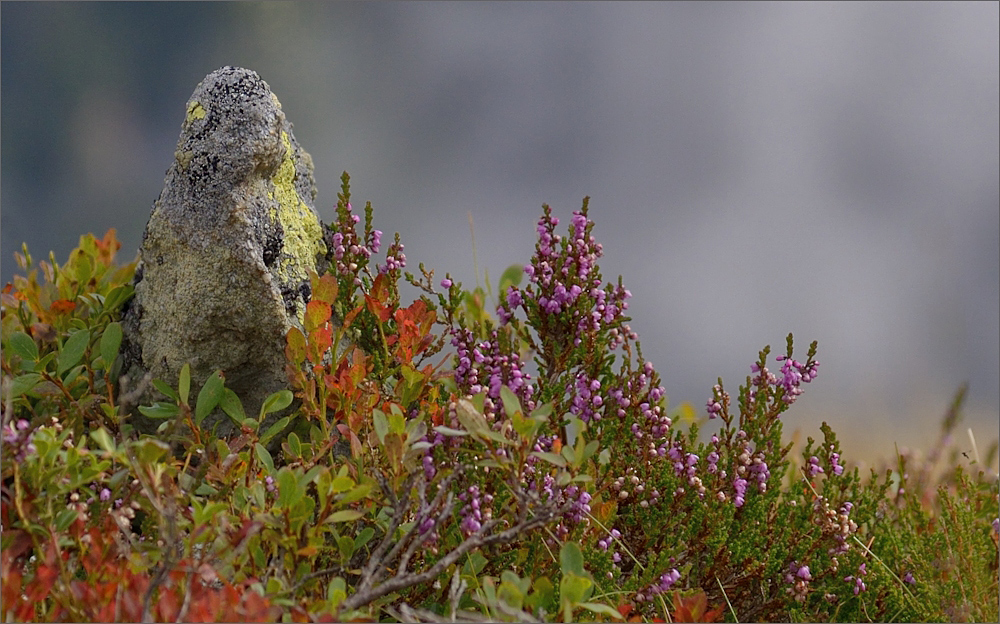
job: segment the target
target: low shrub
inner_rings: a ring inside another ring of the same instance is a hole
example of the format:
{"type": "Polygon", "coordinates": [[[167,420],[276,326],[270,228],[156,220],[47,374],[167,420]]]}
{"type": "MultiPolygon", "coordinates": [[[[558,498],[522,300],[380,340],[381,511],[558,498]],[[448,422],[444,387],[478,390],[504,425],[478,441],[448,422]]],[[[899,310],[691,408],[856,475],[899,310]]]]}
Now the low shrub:
{"type": "MultiPolygon", "coordinates": [[[[827,424],[796,453],[783,439],[781,417],[818,373],[817,344],[796,358],[791,334],[777,358],[765,346],[734,398],[719,379],[705,409],[721,428],[706,438],[690,405],[669,409],[661,381],[626,317],[630,291],[602,277],[586,199],[563,236],[548,206],[543,207],[534,255],[525,267],[512,267],[500,278],[495,311],[487,307],[488,294],[424,270],[412,276],[398,235],[377,263],[382,233],[373,228],[370,203],[360,231],[345,173],[334,223],[326,227],[329,271],[314,276],[303,326],[287,333],[289,389],[272,395],[258,414],[247,415],[221,371],[196,389],[186,367],[177,378],[153,382],[167,400],[136,407],[137,382],[119,379],[122,305],[130,298],[134,264],[115,265],[116,235],[84,236],[66,263],[34,262],[26,248],[16,257],[23,271],[2,292],[2,561],[4,618],[24,621],[269,620],[716,621],[997,621],[998,484],[991,453],[940,474],[901,455],[890,468],[864,475],[844,458],[835,434],[827,424]],[[212,410],[221,410],[241,428],[235,439],[220,439],[201,425],[212,410]],[[137,435],[128,423],[133,408],[165,422],[160,436],[137,435]],[[295,411],[263,432],[258,423],[297,400],[295,411]],[[419,299],[401,302],[400,280],[419,288],[419,299]]],[[[959,420],[961,393],[945,421],[946,434],[959,420]]]]}

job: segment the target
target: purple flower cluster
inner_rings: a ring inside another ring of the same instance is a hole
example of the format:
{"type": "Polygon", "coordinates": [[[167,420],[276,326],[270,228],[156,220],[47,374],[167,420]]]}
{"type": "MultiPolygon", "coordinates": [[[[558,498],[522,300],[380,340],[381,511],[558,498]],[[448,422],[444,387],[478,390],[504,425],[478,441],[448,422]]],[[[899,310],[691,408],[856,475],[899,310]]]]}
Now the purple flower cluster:
{"type": "Polygon", "coordinates": [[[403,251],[404,245],[398,241],[398,234],[397,239],[388,249],[386,256],[386,265],[377,265],[378,273],[387,273],[391,271],[397,271],[406,267],[406,257],[403,251]]]}
{"type": "Polygon", "coordinates": [[[817,377],[819,363],[815,361],[805,364],[786,356],[781,355],[774,358],[779,362],[784,362],[781,369],[782,377],[779,381],[779,385],[784,389],[783,400],[786,405],[791,405],[802,392],[801,384],[810,382],[817,377]]]}
{"type": "Polygon", "coordinates": [[[518,355],[502,341],[497,331],[493,331],[488,341],[476,342],[471,331],[466,329],[459,329],[452,332],[453,337],[451,343],[456,348],[457,365],[454,372],[456,384],[461,392],[473,395],[485,391],[484,413],[492,416],[499,404],[501,388],[505,385],[511,389],[529,411],[536,407],[532,398],[535,388],[531,381],[531,375],[522,370],[522,364],[518,355]]]}
{"type": "Polygon", "coordinates": [[[585,373],[581,372],[576,375],[575,383],[567,388],[567,394],[572,397],[570,408],[571,413],[587,423],[601,419],[600,409],[604,403],[604,399],[600,393],[601,383],[599,379],[590,379],[585,373]]]}
{"type": "Polygon", "coordinates": [[[466,504],[460,511],[460,515],[463,517],[460,526],[464,534],[469,535],[479,532],[484,522],[492,517],[492,510],[489,506],[493,501],[493,496],[489,494],[481,495],[478,486],[470,486],[457,497],[466,504]]]}
{"type": "Polygon", "coordinates": [[[728,393],[724,391],[720,384],[716,384],[713,388],[713,396],[706,402],[706,410],[710,419],[713,419],[722,414],[724,407],[728,408],[730,401],[730,397],[728,393]]]}
{"type": "Polygon", "coordinates": [[[562,486],[557,485],[554,477],[546,473],[539,479],[533,480],[528,489],[536,491],[544,502],[551,502],[560,507],[569,503],[569,508],[564,512],[561,520],[554,530],[555,535],[561,539],[568,535],[570,526],[589,522],[588,515],[591,510],[590,503],[593,497],[587,490],[576,485],[562,486]]]}
{"type": "Polygon", "coordinates": [[[859,566],[857,575],[849,575],[843,578],[844,582],[852,582],[853,580],[854,586],[853,591],[854,595],[858,595],[860,592],[864,592],[867,588],[862,578],[863,576],[867,575],[866,563],[861,563],[859,566]]]}
{"type": "Polygon", "coordinates": [[[597,543],[599,548],[606,551],[610,547],[614,540],[621,538],[621,533],[616,529],[612,529],[609,534],[609,537],[600,539],[597,543]]]}
{"type": "Polygon", "coordinates": [[[9,422],[2,428],[2,440],[4,445],[8,447],[4,449],[4,454],[10,453],[15,462],[22,462],[28,455],[36,452],[35,445],[31,442],[35,431],[29,430],[30,424],[26,419],[19,419],[16,424],[9,422]]]}
{"type": "Polygon", "coordinates": [[[756,396],[756,387],[764,384],[783,390],[781,401],[786,405],[791,405],[802,392],[801,383],[810,383],[816,376],[819,363],[814,361],[807,366],[785,356],[777,356],[776,361],[784,361],[781,371],[783,376],[779,378],[765,367],[762,369],[758,363],[753,363],[750,370],[756,374],[751,381],[755,387],[750,389],[750,399],[753,400],[756,396]]]}
{"type": "MultiPolygon", "coordinates": [[[[496,313],[502,325],[508,323],[519,306],[529,314],[536,309],[543,326],[551,325],[554,332],[572,337],[573,346],[580,346],[585,334],[617,326],[628,306],[627,300],[632,294],[622,286],[601,288],[602,283],[596,261],[603,253],[602,247],[590,233],[594,223],[586,217],[586,208],[574,212],[569,238],[565,239],[554,233],[559,220],[551,215],[550,208],[546,205],[537,226],[539,240],[531,263],[523,267],[531,283],[522,291],[510,286],[496,313]],[[544,320],[564,314],[568,314],[557,322],[544,320]],[[555,329],[557,324],[562,330],[555,329]]],[[[618,345],[625,339],[615,334],[618,345]]]]}
{"type": "Polygon", "coordinates": [[[824,469],[819,465],[819,459],[815,456],[811,456],[808,461],[808,464],[806,468],[809,477],[811,478],[819,474],[825,473],[824,469]]]}
{"type": "Polygon", "coordinates": [[[328,231],[325,240],[328,248],[333,256],[336,273],[343,277],[352,277],[356,285],[361,285],[361,280],[357,273],[360,267],[367,263],[368,259],[380,250],[382,232],[378,230],[371,230],[366,241],[360,240],[354,228],[360,221],[360,217],[351,213],[352,207],[348,202],[345,213],[341,215],[336,224],[336,229],[328,231]]]}
{"type": "Polygon", "coordinates": [[[839,453],[831,452],[830,455],[831,469],[832,467],[833,474],[839,476],[843,474],[844,468],[839,462],[840,457],[839,453]]]}
{"type": "Polygon", "coordinates": [[[849,517],[854,505],[849,501],[844,503],[836,510],[831,508],[828,501],[825,497],[818,497],[813,504],[813,511],[816,517],[815,521],[821,528],[823,532],[832,538],[836,545],[828,550],[828,554],[835,556],[847,552],[850,548],[849,537],[857,531],[858,525],[849,517]]]}
{"type": "Polygon", "coordinates": [[[662,457],[668,454],[667,442],[672,420],[668,417],[660,404],[666,395],[663,386],[654,385],[656,377],[652,363],[645,361],[641,370],[625,380],[624,387],[611,389],[608,396],[615,402],[616,415],[620,418],[628,418],[630,408],[634,408],[634,420],[629,429],[637,441],[639,454],[662,457]]]}
{"type": "Polygon", "coordinates": [[[764,451],[751,452],[745,431],[739,430],[736,437],[739,442],[739,453],[736,457],[736,477],[734,481],[734,504],[740,508],[745,502],[746,491],[749,483],[755,483],[759,492],[764,493],[767,489],[767,482],[770,476],[770,472],[764,451]]]}
{"type": "Polygon", "coordinates": [[[643,591],[636,594],[635,598],[636,602],[652,601],[656,595],[666,592],[680,579],[680,574],[676,569],[672,569],[661,575],[657,582],[644,589],[643,591]]]}
{"type": "Polygon", "coordinates": [[[808,592],[808,582],[813,580],[808,566],[804,565],[799,565],[797,561],[792,561],[785,576],[785,582],[793,586],[786,590],[797,602],[802,603],[806,599],[808,592]]]}
{"type": "MultiPolygon", "coordinates": [[[[803,391],[801,384],[810,382],[817,377],[819,362],[813,361],[805,364],[786,356],[777,356],[776,360],[783,363],[780,378],[765,367],[763,368],[757,363],[751,364],[751,370],[755,375],[752,379],[752,386],[749,390],[749,397],[751,401],[755,400],[758,388],[766,385],[780,391],[780,400],[783,405],[788,406],[792,404],[803,391]]],[[[721,407],[715,408],[715,401],[709,401],[709,414],[717,414],[721,407]]]]}

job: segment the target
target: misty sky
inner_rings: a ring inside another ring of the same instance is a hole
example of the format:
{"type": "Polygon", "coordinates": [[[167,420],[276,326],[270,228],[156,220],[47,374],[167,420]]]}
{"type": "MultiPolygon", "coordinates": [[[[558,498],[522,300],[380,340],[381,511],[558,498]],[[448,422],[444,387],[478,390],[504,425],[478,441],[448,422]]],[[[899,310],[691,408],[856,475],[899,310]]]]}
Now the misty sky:
{"type": "Polygon", "coordinates": [[[765,343],[781,350],[786,332],[794,331],[802,354],[811,340],[820,340],[820,374],[787,418],[817,436],[813,417],[917,446],[912,430],[933,431],[953,392],[965,380],[971,384],[969,414],[987,440],[996,438],[1000,400],[1000,16],[997,3],[669,4],[617,3],[211,3],[3,3],[0,9],[0,88],[2,123],[2,279],[16,271],[11,255],[26,240],[37,258],[52,250],[62,262],[81,234],[116,227],[131,259],[173,156],[187,98],[204,75],[227,63],[253,68],[269,83],[317,166],[319,215],[331,221],[342,170],[351,173],[356,207],[371,199],[379,229],[401,232],[412,271],[418,262],[474,286],[471,213],[479,267],[495,280],[508,265],[530,260],[541,203],[550,203],[564,225],[588,194],[607,279],[623,275],[644,353],[659,369],[672,404],[688,400],[701,409],[719,375],[734,392],[765,343]]]}

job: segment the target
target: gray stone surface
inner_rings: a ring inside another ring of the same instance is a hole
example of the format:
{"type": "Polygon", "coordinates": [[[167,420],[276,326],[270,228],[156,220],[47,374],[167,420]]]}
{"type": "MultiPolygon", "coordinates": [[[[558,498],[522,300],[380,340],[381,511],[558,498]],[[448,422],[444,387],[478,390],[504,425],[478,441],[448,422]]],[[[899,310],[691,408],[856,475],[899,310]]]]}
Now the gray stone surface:
{"type": "MultiPolygon", "coordinates": [[[[197,87],[188,101],[177,150],[145,230],[136,277],[135,297],[125,315],[125,373],[134,381],[148,372],[176,388],[180,368],[188,361],[192,368],[192,403],[199,387],[216,368],[225,372],[226,384],[240,396],[248,416],[255,417],[264,398],[287,385],[283,340],[289,326],[299,326],[309,294],[308,270],[315,270],[326,250],[313,202],[316,195],[311,157],[299,145],[275,95],[254,71],[227,66],[208,75],[197,87]]],[[[218,410],[205,421],[221,435],[232,435],[236,426],[218,410]]],[[[153,432],[159,423],[149,421],[136,411],[131,418],[138,431],[153,432]]],[[[143,401],[156,400],[158,392],[148,391],[143,401]]]]}

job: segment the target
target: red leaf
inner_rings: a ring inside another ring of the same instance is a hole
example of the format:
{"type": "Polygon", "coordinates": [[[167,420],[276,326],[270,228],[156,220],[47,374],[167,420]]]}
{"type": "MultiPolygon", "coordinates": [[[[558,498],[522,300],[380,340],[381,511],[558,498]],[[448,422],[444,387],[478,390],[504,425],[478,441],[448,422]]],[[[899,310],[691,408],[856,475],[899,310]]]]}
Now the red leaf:
{"type": "Polygon", "coordinates": [[[315,353],[320,356],[318,360],[322,360],[322,354],[326,352],[330,347],[332,343],[332,332],[331,328],[327,326],[318,328],[311,331],[310,336],[310,343],[313,348],[315,353]]]}
{"type": "Polygon", "coordinates": [[[367,309],[383,323],[389,320],[392,314],[390,309],[379,301],[370,295],[366,293],[365,298],[367,309]]]}

